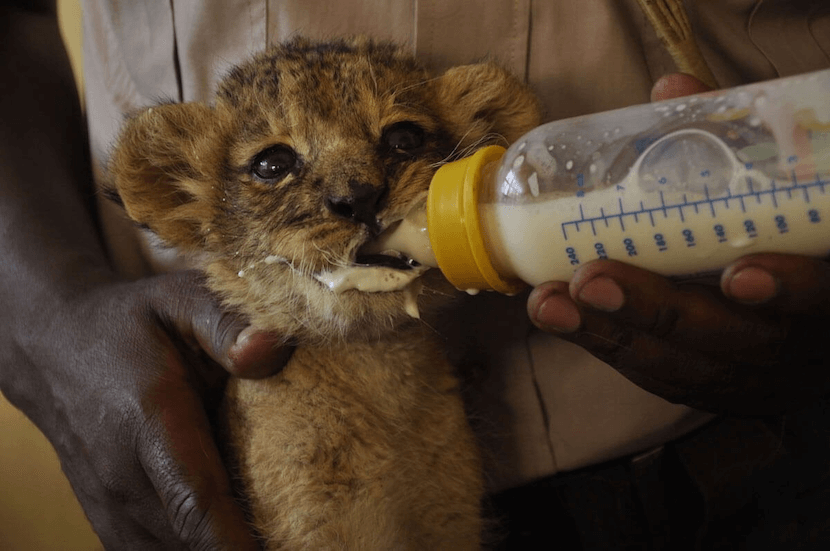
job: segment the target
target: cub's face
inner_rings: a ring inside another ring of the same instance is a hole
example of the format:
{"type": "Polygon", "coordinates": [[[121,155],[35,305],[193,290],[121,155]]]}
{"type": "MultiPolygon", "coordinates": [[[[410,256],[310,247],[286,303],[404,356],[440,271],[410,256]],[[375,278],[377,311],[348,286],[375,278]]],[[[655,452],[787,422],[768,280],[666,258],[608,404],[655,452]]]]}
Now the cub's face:
{"type": "Polygon", "coordinates": [[[423,287],[422,300],[440,285],[440,275],[428,273],[415,282],[412,262],[401,255],[365,255],[361,249],[425,198],[432,175],[440,164],[489,142],[509,143],[537,123],[536,102],[523,85],[495,65],[485,64],[456,68],[434,79],[395,46],[362,39],[323,43],[298,40],[268,50],[230,72],[220,86],[214,104],[167,104],[148,109],[128,120],[109,164],[114,186],[130,216],[157,234],[164,242],[190,255],[208,275],[209,284],[228,304],[248,315],[255,326],[281,331],[300,340],[372,337],[408,318],[404,306],[423,287]],[[379,276],[401,281],[401,286],[365,292],[348,286],[332,289],[332,277],[346,274],[355,279],[379,276]]]}

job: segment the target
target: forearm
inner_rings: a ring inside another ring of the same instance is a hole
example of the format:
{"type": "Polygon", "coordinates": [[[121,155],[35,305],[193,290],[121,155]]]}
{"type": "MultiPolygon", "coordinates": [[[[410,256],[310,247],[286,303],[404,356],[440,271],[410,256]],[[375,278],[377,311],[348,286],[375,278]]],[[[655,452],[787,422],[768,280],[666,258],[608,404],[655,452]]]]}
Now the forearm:
{"type": "Polygon", "coordinates": [[[0,304],[2,308],[47,305],[42,302],[63,292],[69,293],[111,276],[107,260],[95,220],[93,202],[94,195],[88,158],[85,127],[71,71],[59,33],[56,17],[48,10],[29,12],[14,8],[0,7],[0,74],[4,75],[0,82],[0,181],[0,288],[0,304]]]}

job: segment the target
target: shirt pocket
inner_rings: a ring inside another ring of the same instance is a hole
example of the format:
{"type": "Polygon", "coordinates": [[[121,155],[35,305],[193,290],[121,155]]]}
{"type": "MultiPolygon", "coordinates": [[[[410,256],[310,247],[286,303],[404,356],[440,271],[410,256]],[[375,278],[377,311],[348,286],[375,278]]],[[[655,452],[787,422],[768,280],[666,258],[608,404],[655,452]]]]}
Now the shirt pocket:
{"type": "Polygon", "coordinates": [[[751,40],[774,68],[778,76],[786,76],[819,70],[830,66],[830,8],[817,0],[805,0],[791,1],[769,0],[758,2],[748,21],[748,30],[751,40]]]}
{"type": "Polygon", "coordinates": [[[104,88],[112,101],[122,113],[127,113],[141,106],[161,100],[181,100],[176,67],[176,47],[172,12],[169,3],[155,2],[148,3],[123,0],[88,0],[83,7],[86,12],[84,34],[85,39],[84,50],[85,60],[96,73],[96,82],[104,88]]]}

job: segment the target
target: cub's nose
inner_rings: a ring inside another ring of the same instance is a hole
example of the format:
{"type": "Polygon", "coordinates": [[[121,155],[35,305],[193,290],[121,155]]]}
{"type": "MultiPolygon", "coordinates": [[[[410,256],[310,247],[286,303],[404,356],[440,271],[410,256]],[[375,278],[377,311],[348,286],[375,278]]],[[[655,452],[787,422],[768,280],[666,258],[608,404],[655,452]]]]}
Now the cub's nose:
{"type": "Polygon", "coordinates": [[[349,193],[345,195],[331,195],[325,199],[325,206],[336,216],[364,224],[374,231],[378,229],[377,215],[387,194],[388,190],[386,186],[379,187],[354,181],[349,181],[349,193]]]}

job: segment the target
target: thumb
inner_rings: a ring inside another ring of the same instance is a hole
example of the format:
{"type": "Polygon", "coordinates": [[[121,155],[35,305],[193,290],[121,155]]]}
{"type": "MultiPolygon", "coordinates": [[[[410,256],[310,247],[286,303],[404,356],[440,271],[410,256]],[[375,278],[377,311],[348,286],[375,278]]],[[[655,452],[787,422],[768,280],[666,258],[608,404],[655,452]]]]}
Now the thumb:
{"type": "Polygon", "coordinates": [[[139,459],[158,496],[162,503],[171,527],[178,540],[191,549],[254,550],[258,548],[240,507],[234,498],[229,480],[218,449],[213,438],[209,422],[200,397],[189,385],[168,381],[163,392],[156,392],[153,402],[155,413],[145,424],[139,436],[137,448],[139,459]]]}
{"type": "Polygon", "coordinates": [[[794,315],[802,320],[811,318],[824,319],[830,317],[830,264],[824,260],[796,255],[773,253],[761,253],[743,257],[732,264],[723,273],[721,279],[721,288],[725,295],[735,301],[750,305],[764,305],[774,309],[779,314],[794,315]]]}
{"type": "Polygon", "coordinates": [[[673,73],[661,77],[653,86],[651,92],[651,101],[662,101],[695,94],[711,91],[711,88],[693,76],[682,73],[673,73]]]}
{"type": "Polygon", "coordinates": [[[277,373],[284,367],[294,349],[286,343],[288,336],[270,332],[260,332],[251,327],[241,315],[223,310],[217,299],[205,286],[204,274],[194,271],[185,271],[159,276],[151,294],[151,300],[156,311],[178,336],[192,345],[197,345],[212,359],[232,375],[243,378],[261,378],[277,373]]]}

